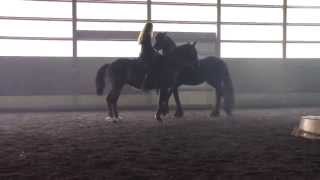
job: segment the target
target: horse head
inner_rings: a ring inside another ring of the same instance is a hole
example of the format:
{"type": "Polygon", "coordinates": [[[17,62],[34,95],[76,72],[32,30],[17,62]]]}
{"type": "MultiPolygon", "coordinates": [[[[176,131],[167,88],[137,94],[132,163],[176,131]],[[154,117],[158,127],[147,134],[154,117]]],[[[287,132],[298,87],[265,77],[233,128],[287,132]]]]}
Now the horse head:
{"type": "Polygon", "coordinates": [[[176,45],[172,39],[168,36],[166,32],[159,32],[155,37],[155,43],[153,47],[158,51],[163,50],[163,53],[164,55],[169,53],[174,50],[175,47],[176,49],[176,45]]]}

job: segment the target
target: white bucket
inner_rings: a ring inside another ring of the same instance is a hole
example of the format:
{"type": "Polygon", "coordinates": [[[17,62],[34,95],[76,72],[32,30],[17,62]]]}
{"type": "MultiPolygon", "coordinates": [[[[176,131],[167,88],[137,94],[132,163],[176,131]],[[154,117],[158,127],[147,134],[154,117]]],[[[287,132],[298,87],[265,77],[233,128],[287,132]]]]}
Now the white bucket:
{"type": "Polygon", "coordinates": [[[310,139],[320,139],[320,116],[302,116],[300,122],[299,126],[293,130],[292,134],[296,136],[299,136],[304,137],[310,139]]]}

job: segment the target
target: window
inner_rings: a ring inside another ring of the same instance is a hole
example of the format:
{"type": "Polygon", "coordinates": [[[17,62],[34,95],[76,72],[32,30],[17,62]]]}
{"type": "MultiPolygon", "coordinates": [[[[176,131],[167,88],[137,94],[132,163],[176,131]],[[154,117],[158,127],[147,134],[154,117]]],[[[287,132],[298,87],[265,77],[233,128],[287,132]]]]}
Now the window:
{"type": "Polygon", "coordinates": [[[136,57],[139,55],[140,49],[140,45],[136,42],[138,41],[78,41],[78,56],[81,57],[136,57]]]}
{"type": "Polygon", "coordinates": [[[31,17],[62,18],[71,18],[72,16],[72,6],[70,2],[64,2],[36,1],[32,1],[10,0],[2,0],[0,3],[0,16],[21,17],[31,17]]]}
{"type": "Polygon", "coordinates": [[[288,0],[287,2],[288,6],[292,5],[297,6],[320,6],[320,1],[318,0],[288,0]]]}
{"type": "Polygon", "coordinates": [[[287,57],[290,58],[320,58],[320,50],[319,52],[320,47],[320,43],[288,43],[287,46],[287,57]]]}
{"type": "Polygon", "coordinates": [[[319,34],[320,30],[320,26],[288,26],[287,29],[287,40],[292,41],[320,41],[320,37],[319,34]]]}
{"type": "Polygon", "coordinates": [[[225,4],[253,4],[257,5],[255,4],[264,5],[282,5],[283,3],[283,1],[281,0],[257,0],[259,1],[255,0],[222,0],[222,3],[225,4]]]}
{"type": "Polygon", "coordinates": [[[65,21],[72,18],[72,6],[71,2],[60,2],[38,1],[29,1],[8,0],[0,2],[0,16],[5,16],[10,18],[0,20],[0,36],[3,36],[0,40],[0,56],[72,56],[72,21],[65,21]],[[34,20],[17,20],[9,19],[12,17],[22,17],[34,18],[34,20]],[[56,20],[45,21],[43,18],[56,18],[56,20]],[[53,40],[41,40],[38,38],[50,38],[53,40]],[[64,18],[60,21],[58,18],[64,18]],[[33,38],[35,40],[27,39],[29,38],[33,38]],[[38,19],[42,17],[42,20],[38,19]]]}
{"type": "Polygon", "coordinates": [[[216,11],[216,7],[212,6],[188,6],[168,5],[152,5],[152,19],[155,20],[176,21],[216,21],[216,15],[217,15],[216,11]]]}
{"type": "Polygon", "coordinates": [[[315,42],[320,40],[319,34],[320,30],[320,25],[316,25],[320,23],[320,13],[319,9],[315,8],[308,8],[302,7],[304,6],[320,6],[320,2],[316,0],[310,0],[306,1],[302,0],[288,0],[288,21],[289,25],[287,28],[287,41],[288,39],[287,48],[287,58],[320,58],[319,48],[320,50],[320,43],[315,42]],[[300,7],[290,8],[290,6],[302,6],[300,7]],[[293,22],[295,24],[289,24],[293,22]],[[303,42],[296,42],[301,41],[303,42]]]}
{"type": "Polygon", "coordinates": [[[121,1],[126,2],[127,1],[140,2],[146,2],[148,0],[117,0],[121,2],[121,1]]]}
{"type": "MultiPolygon", "coordinates": [[[[16,0],[2,0],[0,4],[0,45],[1,49],[0,56],[72,56],[72,1],[38,1],[16,0]]],[[[247,57],[258,58],[282,58],[282,51],[283,29],[282,25],[283,19],[282,0],[221,0],[221,18],[222,22],[221,29],[221,53],[223,57],[243,58],[247,57]]],[[[141,31],[147,18],[147,0],[120,0],[118,1],[89,1],[77,3],[78,12],[77,30],[102,31],[141,31]]],[[[154,31],[183,32],[216,32],[217,10],[216,4],[218,0],[152,0],[151,11],[151,18],[154,22],[154,31]]],[[[287,46],[287,58],[319,58],[320,34],[320,0],[287,0],[288,5],[287,46]],[[313,6],[312,8],[304,6],[313,6]]],[[[137,57],[140,49],[135,37],[130,41],[121,39],[117,42],[108,38],[97,41],[88,41],[78,40],[78,56],[137,57]]]]}
{"type": "Polygon", "coordinates": [[[243,7],[223,7],[221,11],[221,13],[222,21],[227,22],[272,22],[281,23],[282,21],[282,9],[280,8],[263,8],[243,7]]]}
{"type": "Polygon", "coordinates": [[[147,6],[144,4],[126,4],[96,3],[77,3],[77,9],[78,7],[77,15],[79,19],[123,19],[146,20],[147,16],[147,6]]]}
{"type": "Polygon", "coordinates": [[[282,48],[281,43],[221,43],[221,56],[227,58],[281,58],[282,56],[282,48]]]}
{"type": "MultiPolygon", "coordinates": [[[[261,7],[234,7],[222,6],[221,11],[221,19],[222,23],[221,28],[221,56],[228,58],[282,58],[282,43],[273,41],[281,41],[283,38],[282,26],[281,25],[283,18],[283,14],[281,6],[269,8],[261,7]],[[252,25],[255,23],[261,23],[258,25],[252,25]],[[252,23],[251,25],[247,25],[247,23],[252,23]],[[270,23],[277,23],[275,24],[268,24],[270,23]],[[267,43],[264,41],[271,41],[267,43]]],[[[263,0],[259,1],[247,0],[222,0],[222,3],[229,4],[240,4],[263,5],[280,5],[280,1],[270,0],[263,0]]]]}
{"type": "Polygon", "coordinates": [[[65,56],[72,56],[72,41],[59,41],[49,40],[51,41],[45,40],[16,40],[0,39],[0,42],[1,56],[53,56],[51,57],[58,56],[58,57],[65,56]]]}
{"type": "Polygon", "coordinates": [[[221,28],[221,39],[224,40],[282,40],[282,26],[272,26],[252,25],[222,25],[221,28]]]}
{"type": "Polygon", "coordinates": [[[137,23],[119,22],[83,22],[79,21],[77,25],[78,30],[87,30],[112,31],[140,31],[143,29],[144,23],[137,23]]]}
{"type": "MultiPolygon", "coordinates": [[[[102,31],[141,31],[145,23],[133,22],[119,22],[119,20],[147,20],[147,7],[146,3],[142,4],[138,3],[127,4],[123,3],[81,3],[83,2],[77,4],[78,10],[77,14],[79,19],[77,28],[79,30],[102,31]],[[94,22],[95,19],[107,20],[111,22],[94,22]],[[80,19],[91,19],[94,21],[83,21],[80,19]]],[[[140,51],[140,46],[136,40],[128,41],[111,41],[112,37],[99,41],[78,41],[78,56],[81,57],[136,57],[140,51]]]]}
{"type": "Polygon", "coordinates": [[[152,0],[152,2],[172,2],[187,3],[216,3],[216,0],[152,0]]]}
{"type": "Polygon", "coordinates": [[[0,18],[0,36],[6,36],[27,37],[66,37],[71,38],[72,36],[72,23],[70,20],[69,22],[65,21],[46,21],[24,20],[1,20],[0,18]]]}
{"type": "MultiPolygon", "coordinates": [[[[141,31],[145,23],[133,22],[117,22],[117,20],[146,20],[147,10],[146,4],[126,4],[118,3],[114,4],[110,3],[78,3],[78,18],[80,18],[78,22],[78,30],[121,31],[141,31]],[[80,20],[83,19],[107,19],[115,22],[87,22],[80,20]]],[[[163,20],[169,22],[163,23],[154,23],[154,31],[169,31],[192,32],[209,32],[216,31],[216,24],[182,24],[171,22],[169,21],[210,21],[214,22],[216,19],[216,6],[199,6],[191,5],[193,6],[175,5],[160,5],[152,4],[152,20],[163,20]]],[[[135,57],[139,55],[140,50],[140,46],[135,39],[131,41],[112,41],[106,37],[106,41],[78,41],[78,56],[83,57],[135,57]]],[[[206,1],[193,1],[193,2],[202,3],[206,1]]],[[[178,2],[191,2],[186,0],[178,2]]],[[[177,2],[175,1],[165,1],[168,2],[177,2]]]]}
{"type": "Polygon", "coordinates": [[[288,8],[288,23],[320,23],[320,10],[318,9],[309,9],[301,8],[303,9],[297,8],[288,8]]]}
{"type": "Polygon", "coordinates": [[[216,32],[216,25],[214,24],[185,24],[167,23],[155,23],[154,26],[154,31],[167,32],[205,32],[216,32]]]}

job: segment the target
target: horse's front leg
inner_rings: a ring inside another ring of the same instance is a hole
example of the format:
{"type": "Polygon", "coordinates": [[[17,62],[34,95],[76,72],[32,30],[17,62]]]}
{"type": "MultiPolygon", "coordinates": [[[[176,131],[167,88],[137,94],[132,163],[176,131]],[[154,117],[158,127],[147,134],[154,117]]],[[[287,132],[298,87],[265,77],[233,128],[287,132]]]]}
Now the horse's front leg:
{"type": "Polygon", "coordinates": [[[162,89],[160,89],[160,94],[158,102],[158,106],[157,111],[155,115],[155,119],[160,122],[162,122],[161,115],[163,110],[162,107],[162,102],[164,98],[164,90],[162,89]]]}
{"type": "Polygon", "coordinates": [[[167,89],[160,89],[160,95],[159,99],[158,108],[155,116],[156,120],[161,121],[162,121],[161,116],[162,115],[160,114],[165,115],[169,112],[168,101],[168,95],[169,93],[167,89]]]}
{"type": "Polygon", "coordinates": [[[218,117],[220,114],[220,106],[221,102],[222,90],[218,85],[216,88],[216,94],[215,92],[216,96],[216,102],[215,109],[213,109],[210,116],[213,117],[218,117]]]}
{"type": "Polygon", "coordinates": [[[161,103],[162,113],[163,115],[167,115],[169,112],[169,100],[173,90],[172,88],[168,89],[165,89],[164,91],[165,93],[163,95],[163,99],[161,103]]]}
{"type": "Polygon", "coordinates": [[[183,112],[183,111],[180,100],[179,96],[178,87],[174,87],[173,90],[174,97],[176,105],[176,108],[175,117],[182,117],[184,113],[183,112]]]}

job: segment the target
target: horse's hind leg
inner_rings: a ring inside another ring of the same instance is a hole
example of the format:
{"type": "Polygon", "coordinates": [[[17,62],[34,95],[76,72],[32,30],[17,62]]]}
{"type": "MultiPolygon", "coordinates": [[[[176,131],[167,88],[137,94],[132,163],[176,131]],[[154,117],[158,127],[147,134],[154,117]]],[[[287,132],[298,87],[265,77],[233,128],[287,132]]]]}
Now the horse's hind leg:
{"type": "Polygon", "coordinates": [[[111,91],[112,92],[111,95],[111,104],[113,116],[117,119],[119,119],[118,108],[117,104],[121,91],[123,87],[124,83],[123,84],[120,80],[120,82],[114,83],[113,87],[111,91]]]}
{"type": "MultiPolygon", "coordinates": [[[[220,114],[221,99],[222,95],[222,90],[221,86],[217,85],[218,86],[212,86],[215,87],[216,101],[215,106],[210,115],[212,117],[218,117],[220,114]]],[[[212,85],[211,83],[210,85],[212,85]]]]}
{"type": "Polygon", "coordinates": [[[176,108],[175,117],[182,117],[184,113],[183,112],[183,111],[180,100],[178,91],[178,87],[175,87],[173,90],[174,97],[176,104],[176,108]]]}
{"type": "Polygon", "coordinates": [[[119,119],[117,118],[119,118],[118,109],[117,103],[120,95],[121,89],[122,88],[118,89],[117,89],[114,94],[113,109],[115,118],[119,119]]]}
{"type": "Polygon", "coordinates": [[[209,85],[215,88],[216,92],[215,91],[216,97],[216,103],[214,107],[214,109],[212,109],[210,116],[213,117],[218,117],[220,115],[220,111],[222,92],[222,88],[220,84],[219,83],[215,83],[214,80],[210,80],[206,81],[209,85]]]}
{"type": "Polygon", "coordinates": [[[106,98],[107,105],[108,109],[108,116],[110,116],[106,118],[113,118],[114,116],[112,102],[112,96],[113,92],[111,90],[106,98]]]}

